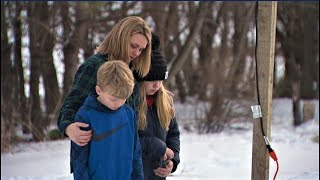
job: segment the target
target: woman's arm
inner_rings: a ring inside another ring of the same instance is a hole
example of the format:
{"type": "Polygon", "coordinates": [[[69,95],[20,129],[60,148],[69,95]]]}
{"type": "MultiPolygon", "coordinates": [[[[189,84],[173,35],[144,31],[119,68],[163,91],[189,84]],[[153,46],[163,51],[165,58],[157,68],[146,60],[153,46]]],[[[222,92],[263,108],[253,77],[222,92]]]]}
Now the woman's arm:
{"type": "Polygon", "coordinates": [[[64,135],[68,137],[74,142],[79,145],[85,145],[91,138],[91,131],[86,132],[81,130],[80,131],[80,127],[87,127],[83,124],[74,123],[74,118],[76,113],[83,103],[85,99],[90,93],[95,91],[96,79],[96,74],[98,69],[103,62],[105,62],[106,56],[100,55],[95,55],[91,57],[80,66],[76,73],[74,81],[70,91],[68,95],[64,101],[60,110],[58,121],[58,125],[60,132],[64,135]]]}

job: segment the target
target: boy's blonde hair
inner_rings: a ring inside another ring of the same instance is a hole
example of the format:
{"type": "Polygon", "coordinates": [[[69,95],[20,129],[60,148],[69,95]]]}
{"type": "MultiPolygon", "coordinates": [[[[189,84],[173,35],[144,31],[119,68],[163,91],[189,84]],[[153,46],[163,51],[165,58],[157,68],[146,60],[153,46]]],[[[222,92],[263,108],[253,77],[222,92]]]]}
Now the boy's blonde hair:
{"type": "Polygon", "coordinates": [[[152,36],[151,31],[144,20],[140,17],[136,16],[128,16],[116,24],[113,28],[107,35],[101,44],[96,50],[96,53],[108,54],[108,59],[120,59],[129,64],[130,60],[129,51],[131,36],[138,33],[146,37],[148,42],[146,48],[142,52],[135,60],[131,62],[132,64],[132,70],[135,70],[143,77],[147,75],[149,71],[151,60],[151,42],[152,36]]]}
{"type": "Polygon", "coordinates": [[[128,66],[127,64],[120,60],[109,60],[100,66],[97,73],[97,86],[99,86],[102,91],[106,91],[106,90],[113,96],[120,99],[126,99],[132,94],[134,86],[134,78],[132,72],[128,66]],[[107,85],[107,90],[106,88],[107,85]]]}
{"type": "MultiPolygon", "coordinates": [[[[160,87],[156,94],[156,99],[155,99],[157,110],[158,117],[162,128],[169,130],[169,126],[172,119],[173,119],[175,114],[172,93],[165,88],[162,83],[161,83],[160,87]]],[[[146,93],[143,84],[146,81],[141,81],[137,83],[139,88],[140,101],[138,117],[138,129],[140,130],[144,130],[147,126],[147,120],[146,116],[148,107],[147,106],[146,93]]]]}

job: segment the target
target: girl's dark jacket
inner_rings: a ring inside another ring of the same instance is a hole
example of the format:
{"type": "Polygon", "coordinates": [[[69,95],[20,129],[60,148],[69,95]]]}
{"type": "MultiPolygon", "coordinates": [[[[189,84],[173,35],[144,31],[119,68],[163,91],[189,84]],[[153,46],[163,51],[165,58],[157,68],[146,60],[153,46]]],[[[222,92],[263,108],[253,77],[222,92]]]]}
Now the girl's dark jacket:
{"type": "Polygon", "coordinates": [[[173,163],[173,167],[172,172],[174,172],[180,162],[179,151],[180,153],[180,133],[176,119],[177,118],[172,118],[168,131],[161,127],[158,117],[157,112],[156,105],[155,101],[151,109],[148,105],[147,118],[147,126],[145,130],[139,130],[139,134],[142,152],[142,160],[143,164],[144,176],[145,180],[152,180],[165,179],[167,178],[162,178],[154,174],[153,170],[158,168],[160,165],[160,161],[165,153],[167,147],[171,149],[174,153],[174,158],[172,159],[173,163]]]}

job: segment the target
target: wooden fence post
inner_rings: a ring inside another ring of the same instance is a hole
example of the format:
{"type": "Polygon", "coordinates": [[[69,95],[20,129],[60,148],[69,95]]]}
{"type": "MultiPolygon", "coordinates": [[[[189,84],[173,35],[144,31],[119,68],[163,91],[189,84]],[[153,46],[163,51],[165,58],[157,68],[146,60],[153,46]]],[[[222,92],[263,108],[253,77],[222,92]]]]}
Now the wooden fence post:
{"type": "MultiPolygon", "coordinates": [[[[257,25],[258,27],[258,31],[257,35],[258,37],[257,56],[258,78],[259,85],[260,103],[262,114],[263,126],[265,134],[268,138],[270,137],[271,123],[272,113],[271,115],[272,96],[273,80],[274,62],[275,40],[276,17],[277,5],[276,1],[269,2],[265,1],[258,1],[258,21],[257,25]]],[[[255,119],[253,125],[253,137],[252,160],[252,173],[251,180],[269,180],[269,155],[264,140],[261,130],[261,125],[259,119],[255,119]]]]}

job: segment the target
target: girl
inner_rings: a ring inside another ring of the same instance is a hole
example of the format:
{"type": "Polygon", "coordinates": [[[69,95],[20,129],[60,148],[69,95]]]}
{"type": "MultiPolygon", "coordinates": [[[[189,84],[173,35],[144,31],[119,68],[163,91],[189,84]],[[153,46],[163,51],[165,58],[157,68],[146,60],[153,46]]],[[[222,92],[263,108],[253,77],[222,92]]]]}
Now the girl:
{"type": "Polygon", "coordinates": [[[159,40],[153,36],[152,43],[152,48],[151,66],[149,74],[142,78],[135,71],[134,74],[138,83],[140,95],[140,104],[138,114],[138,124],[139,134],[142,152],[142,160],[145,180],[150,180],[165,179],[171,173],[175,171],[180,161],[179,155],[180,149],[180,134],[177,122],[174,116],[174,111],[172,94],[163,86],[162,82],[166,79],[168,74],[167,67],[165,60],[159,51],[159,40]]]}

